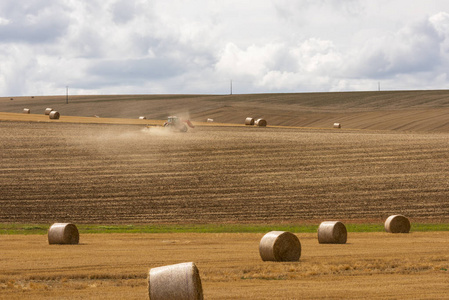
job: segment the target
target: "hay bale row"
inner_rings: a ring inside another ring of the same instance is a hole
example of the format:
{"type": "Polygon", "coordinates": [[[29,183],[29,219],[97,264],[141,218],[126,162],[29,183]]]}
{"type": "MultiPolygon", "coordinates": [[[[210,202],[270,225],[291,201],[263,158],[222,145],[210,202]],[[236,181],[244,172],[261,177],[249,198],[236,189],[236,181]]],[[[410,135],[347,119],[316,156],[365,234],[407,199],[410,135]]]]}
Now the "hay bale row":
{"type": "Polygon", "coordinates": [[[250,117],[247,117],[245,120],[244,124],[247,125],[254,125],[254,119],[250,117]]]}
{"type": "Polygon", "coordinates": [[[188,263],[183,263],[159,267],[150,269],[148,279],[148,288],[149,298],[153,300],[199,300],[203,299],[203,294],[201,281],[198,269],[193,262],[186,262],[188,263]]]}
{"type": "Polygon", "coordinates": [[[267,121],[264,119],[260,118],[256,120],[254,118],[248,117],[245,120],[244,124],[247,125],[253,125],[263,127],[267,126],[267,121]]]}
{"type": "Polygon", "coordinates": [[[267,121],[264,119],[257,119],[254,124],[255,126],[266,127],[267,125],[267,121]]]}
{"type": "Polygon", "coordinates": [[[59,119],[60,117],[60,113],[57,111],[51,111],[49,115],[49,118],[52,119],[59,119]]]}
{"type": "Polygon", "coordinates": [[[261,257],[263,261],[298,261],[301,255],[301,244],[297,236],[289,232],[283,231],[271,231],[263,236],[260,242],[259,247],[259,252],[261,257]]]}
{"type": "Polygon", "coordinates": [[[393,215],[389,217],[386,220],[384,225],[386,232],[393,233],[409,233],[411,226],[410,221],[405,216],[401,215],[393,215]]]}
{"type": "Polygon", "coordinates": [[[325,221],[320,224],[318,231],[318,240],[320,244],[328,243],[335,244],[345,244],[347,240],[347,231],[345,226],[342,222],[336,221],[325,221]]]}
{"type": "Polygon", "coordinates": [[[24,115],[25,114],[30,114],[31,111],[29,110],[31,109],[25,108],[23,110],[24,115]]]}
{"type": "Polygon", "coordinates": [[[55,223],[48,229],[48,240],[49,244],[79,244],[79,233],[77,228],[74,224],[68,223],[55,223]]]}

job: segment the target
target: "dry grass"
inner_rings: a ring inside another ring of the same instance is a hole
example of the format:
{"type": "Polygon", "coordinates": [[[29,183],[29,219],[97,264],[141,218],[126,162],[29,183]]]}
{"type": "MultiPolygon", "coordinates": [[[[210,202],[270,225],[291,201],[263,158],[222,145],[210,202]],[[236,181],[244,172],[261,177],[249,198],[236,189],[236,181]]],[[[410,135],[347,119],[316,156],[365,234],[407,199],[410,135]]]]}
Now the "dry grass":
{"type": "Polygon", "coordinates": [[[71,298],[144,299],[148,297],[147,284],[148,269],[155,267],[193,260],[199,268],[205,299],[241,299],[334,298],[360,299],[361,295],[366,298],[434,298],[445,298],[449,290],[449,253],[449,232],[430,232],[393,235],[386,233],[351,233],[346,245],[325,245],[317,243],[316,234],[298,234],[304,250],[299,262],[262,262],[258,252],[258,243],[264,234],[108,234],[84,235],[81,245],[69,245],[49,246],[44,236],[0,236],[0,251],[2,255],[2,271],[0,275],[0,299],[71,298]]]}

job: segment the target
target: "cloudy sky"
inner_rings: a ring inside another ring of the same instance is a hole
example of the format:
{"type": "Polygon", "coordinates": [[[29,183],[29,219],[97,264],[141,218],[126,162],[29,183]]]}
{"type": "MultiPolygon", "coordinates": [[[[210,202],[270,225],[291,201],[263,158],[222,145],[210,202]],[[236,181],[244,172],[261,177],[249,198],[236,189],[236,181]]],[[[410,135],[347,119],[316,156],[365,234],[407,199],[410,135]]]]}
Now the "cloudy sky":
{"type": "Polygon", "coordinates": [[[398,0],[173,0],[0,0],[0,96],[43,95],[64,95],[68,85],[70,94],[139,94],[182,93],[229,94],[231,79],[234,93],[353,91],[380,90],[449,89],[449,1],[431,0],[422,1],[398,0]]]}

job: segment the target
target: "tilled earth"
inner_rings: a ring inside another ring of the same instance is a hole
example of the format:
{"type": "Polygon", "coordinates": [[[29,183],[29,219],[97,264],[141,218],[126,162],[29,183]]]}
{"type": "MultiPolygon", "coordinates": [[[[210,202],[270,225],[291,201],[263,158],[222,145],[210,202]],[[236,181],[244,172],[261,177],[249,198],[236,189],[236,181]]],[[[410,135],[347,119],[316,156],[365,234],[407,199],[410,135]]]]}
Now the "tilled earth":
{"type": "Polygon", "coordinates": [[[198,127],[186,133],[167,132],[159,128],[144,129],[140,126],[50,123],[0,122],[0,222],[21,222],[38,223],[57,222],[100,223],[274,223],[279,222],[292,223],[328,219],[351,220],[355,222],[380,221],[392,214],[403,214],[417,220],[433,222],[449,222],[449,133],[416,133],[380,131],[282,129],[278,128],[198,127]]]}

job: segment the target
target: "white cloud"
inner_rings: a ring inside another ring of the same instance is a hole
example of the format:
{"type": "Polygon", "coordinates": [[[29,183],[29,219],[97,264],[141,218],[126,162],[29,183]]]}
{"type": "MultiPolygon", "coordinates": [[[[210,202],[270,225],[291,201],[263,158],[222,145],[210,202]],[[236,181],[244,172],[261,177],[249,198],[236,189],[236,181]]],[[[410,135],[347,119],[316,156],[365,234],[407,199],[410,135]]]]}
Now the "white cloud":
{"type": "Polygon", "coordinates": [[[405,0],[392,1],[328,0],[227,1],[209,0],[190,1],[102,0],[79,1],[67,0],[5,0],[0,3],[0,93],[5,96],[14,95],[62,94],[68,84],[73,93],[228,93],[229,79],[234,81],[235,92],[246,93],[257,92],[326,91],[376,89],[379,81],[385,89],[445,88],[448,83],[447,70],[449,66],[449,3],[435,0],[410,4],[405,0]]]}

